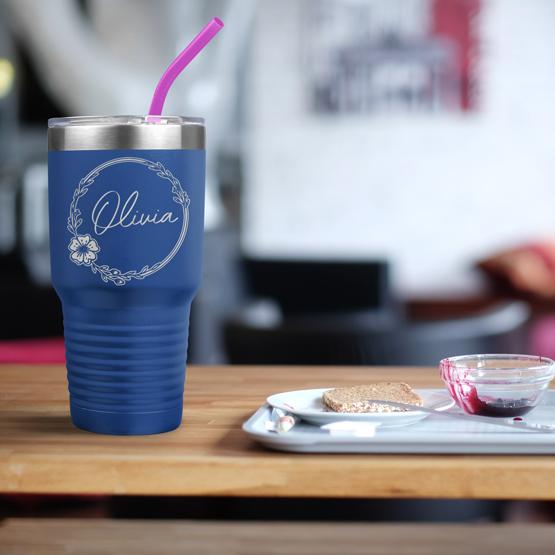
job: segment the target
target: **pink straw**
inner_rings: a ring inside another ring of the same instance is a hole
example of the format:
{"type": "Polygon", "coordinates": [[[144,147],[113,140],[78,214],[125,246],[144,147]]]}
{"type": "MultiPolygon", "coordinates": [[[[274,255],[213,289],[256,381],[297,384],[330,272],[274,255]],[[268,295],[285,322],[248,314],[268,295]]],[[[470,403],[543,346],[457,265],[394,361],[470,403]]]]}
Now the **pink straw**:
{"type": "Polygon", "coordinates": [[[169,90],[176,78],[203,49],[224,26],[223,22],[218,18],[213,18],[188,45],[172,62],[166,70],[159,81],[154,92],[148,114],[153,116],[157,116],[161,115],[166,97],[169,90]]]}

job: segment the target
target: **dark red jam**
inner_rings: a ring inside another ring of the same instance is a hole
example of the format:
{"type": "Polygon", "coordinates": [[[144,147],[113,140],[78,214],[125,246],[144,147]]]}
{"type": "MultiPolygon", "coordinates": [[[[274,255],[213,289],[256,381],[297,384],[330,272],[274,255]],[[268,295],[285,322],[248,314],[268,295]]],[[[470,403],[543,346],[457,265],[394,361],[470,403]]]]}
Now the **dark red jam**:
{"type": "Polygon", "coordinates": [[[510,417],[521,416],[531,411],[533,407],[529,405],[526,399],[507,400],[497,399],[495,400],[485,402],[480,400],[480,406],[475,406],[475,410],[474,414],[493,417],[510,417]]]}
{"type": "Polygon", "coordinates": [[[480,398],[475,387],[467,387],[463,395],[459,395],[459,400],[465,411],[476,415],[507,418],[512,417],[521,416],[531,411],[534,407],[529,404],[529,400],[525,399],[512,399],[506,400],[499,398],[495,399],[490,397],[480,398]]]}

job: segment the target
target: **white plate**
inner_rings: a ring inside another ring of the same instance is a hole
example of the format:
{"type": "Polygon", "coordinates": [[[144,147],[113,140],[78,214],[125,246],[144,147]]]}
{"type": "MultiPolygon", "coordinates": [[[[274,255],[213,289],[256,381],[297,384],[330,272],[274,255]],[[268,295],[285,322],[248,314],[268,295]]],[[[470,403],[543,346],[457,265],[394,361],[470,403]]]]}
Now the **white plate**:
{"type": "MultiPolygon", "coordinates": [[[[390,412],[374,413],[342,413],[329,411],[322,402],[322,394],[330,388],[299,390],[275,394],[267,398],[267,403],[273,407],[281,409],[297,416],[308,422],[319,426],[339,421],[350,421],[379,423],[381,427],[405,426],[426,418],[429,414],[419,411],[390,412]]],[[[442,411],[452,407],[455,403],[446,391],[426,390],[414,390],[422,397],[425,407],[442,411]]]]}

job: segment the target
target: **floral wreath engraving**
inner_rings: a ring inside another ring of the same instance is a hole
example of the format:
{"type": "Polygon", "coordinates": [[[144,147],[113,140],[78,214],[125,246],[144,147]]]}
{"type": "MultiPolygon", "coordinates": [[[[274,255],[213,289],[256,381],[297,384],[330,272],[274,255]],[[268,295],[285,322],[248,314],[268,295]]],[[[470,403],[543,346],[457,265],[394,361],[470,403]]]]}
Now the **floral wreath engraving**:
{"type": "Polygon", "coordinates": [[[171,261],[181,246],[187,233],[189,221],[189,209],[190,199],[175,176],[159,162],[155,162],[140,158],[130,157],[123,157],[108,161],[96,167],[81,179],[73,194],[67,222],[67,229],[73,236],[68,246],[70,260],[75,264],[89,267],[94,274],[98,274],[104,283],[110,282],[118,286],[122,286],[134,279],[142,280],[160,270],[171,261]],[[110,166],[123,163],[134,163],[143,165],[149,170],[155,172],[157,176],[170,182],[173,201],[180,205],[183,213],[183,223],[180,234],[170,253],[162,260],[152,265],[145,265],[139,270],[131,270],[124,272],[117,268],[99,264],[97,260],[101,248],[97,241],[88,234],[80,235],[77,230],[83,222],[78,204],[79,199],[86,195],[89,188],[104,169],[110,166]]]}

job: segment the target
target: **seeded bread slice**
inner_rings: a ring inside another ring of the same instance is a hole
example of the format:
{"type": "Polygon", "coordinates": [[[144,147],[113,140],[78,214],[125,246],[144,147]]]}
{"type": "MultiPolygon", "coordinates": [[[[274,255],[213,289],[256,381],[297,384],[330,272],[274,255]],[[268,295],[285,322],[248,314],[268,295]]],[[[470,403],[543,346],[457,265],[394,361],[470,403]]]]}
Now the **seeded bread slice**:
{"type": "Polygon", "coordinates": [[[372,399],[379,399],[390,401],[413,404],[422,406],[423,402],[419,395],[416,394],[408,384],[400,382],[382,382],[370,384],[334,389],[324,392],[323,397],[323,402],[328,409],[335,412],[355,413],[378,412],[401,412],[404,410],[377,403],[372,403],[372,399]]]}

